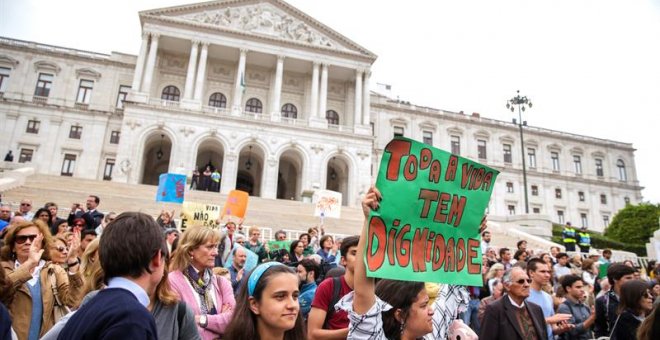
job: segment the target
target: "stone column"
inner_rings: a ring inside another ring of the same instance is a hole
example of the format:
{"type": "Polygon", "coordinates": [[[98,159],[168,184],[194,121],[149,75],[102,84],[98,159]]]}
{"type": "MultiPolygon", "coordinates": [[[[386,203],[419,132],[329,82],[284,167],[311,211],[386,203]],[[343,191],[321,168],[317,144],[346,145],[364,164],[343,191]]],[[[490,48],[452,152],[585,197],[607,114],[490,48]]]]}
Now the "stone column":
{"type": "Polygon", "coordinates": [[[262,171],[261,192],[261,197],[269,199],[277,199],[278,172],[279,174],[279,161],[274,158],[269,158],[264,161],[264,167],[262,171]]]}
{"type": "Polygon", "coordinates": [[[362,124],[370,128],[370,79],[371,71],[367,69],[364,74],[364,80],[362,100],[363,105],[362,114],[362,124]]]}
{"type": "Polygon", "coordinates": [[[184,90],[184,99],[188,100],[193,98],[193,83],[197,66],[197,61],[198,49],[199,41],[192,41],[192,44],[190,54],[189,62],[187,70],[185,85],[184,90]]]}
{"type": "Polygon", "coordinates": [[[137,61],[134,77],[132,85],[132,90],[135,92],[139,92],[143,74],[144,70],[144,66],[145,60],[147,53],[149,35],[150,34],[146,32],[142,34],[142,42],[140,50],[137,61]]]}
{"type": "Polygon", "coordinates": [[[245,88],[245,70],[247,49],[240,49],[240,56],[236,74],[234,93],[234,98],[232,106],[232,115],[239,116],[242,112],[242,95],[245,88]]]}
{"type": "Polygon", "coordinates": [[[319,106],[317,114],[317,118],[325,119],[326,110],[327,106],[327,99],[328,77],[328,64],[322,64],[321,76],[319,106]]]}
{"type": "Polygon", "coordinates": [[[277,56],[277,62],[275,78],[275,82],[273,92],[273,96],[271,110],[271,121],[280,121],[281,115],[281,94],[283,78],[283,70],[284,56],[277,56]]]}
{"type": "Polygon", "coordinates": [[[146,92],[146,93],[150,94],[151,86],[156,59],[158,46],[159,34],[153,33],[151,35],[151,45],[149,51],[147,62],[145,77],[144,81],[142,85],[142,92],[146,92]]]}
{"type": "Polygon", "coordinates": [[[237,153],[228,153],[225,154],[223,163],[220,193],[223,194],[228,194],[232,189],[233,191],[236,187],[238,167],[237,161],[239,160],[237,153]]]}
{"type": "Polygon", "coordinates": [[[314,62],[313,65],[312,75],[311,94],[311,105],[310,118],[318,118],[318,110],[319,78],[319,63],[314,62]]]}
{"type": "Polygon", "coordinates": [[[363,75],[364,70],[356,69],[355,88],[354,116],[353,121],[354,125],[361,125],[362,119],[362,99],[363,93],[362,89],[363,75]]]}
{"type": "Polygon", "coordinates": [[[206,70],[207,64],[208,50],[209,42],[202,42],[201,45],[202,45],[197,72],[196,84],[195,85],[194,100],[196,103],[196,105],[202,105],[202,95],[204,90],[204,86],[206,79],[206,70]]]}

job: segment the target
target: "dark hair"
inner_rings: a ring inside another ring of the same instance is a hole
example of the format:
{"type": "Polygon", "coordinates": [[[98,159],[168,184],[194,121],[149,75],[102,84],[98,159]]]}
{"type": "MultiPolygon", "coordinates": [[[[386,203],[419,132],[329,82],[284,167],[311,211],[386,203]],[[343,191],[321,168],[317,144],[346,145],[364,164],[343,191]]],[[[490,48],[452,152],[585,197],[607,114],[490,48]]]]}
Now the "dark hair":
{"type": "Polygon", "coordinates": [[[505,247],[503,249],[502,247],[499,251],[499,255],[501,259],[503,255],[508,251],[509,251],[509,249],[505,247]]]}
{"type": "Polygon", "coordinates": [[[319,244],[320,248],[324,250],[324,245],[325,241],[329,239],[334,241],[333,237],[329,235],[325,235],[321,237],[320,240],[319,244]]]}
{"type": "Polygon", "coordinates": [[[571,287],[575,282],[580,281],[584,282],[584,281],[580,276],[573,274],[569,274],[561,277],[560,281],[561,287],[565,290],[563,291],[567,291],[566,287],[571,287]]]}
{"type": "Polygon", "coordinates": [[[39,208],[34,215],[33,220],[34,220],[38,219],[40,214],[43,213],[47,213],[49,223],[51,222],[52,216],[50,210],[44,207],[45,208],[39,208]]]}
{"type": "Polygon", "coordinates": [[[425,287],[424,283],[419,282],[392,280],[387,279],[379,281],[376,285],[374,294],[393,307],[386,312],[382,312],[383,330],[387,339],[400,339],[401,333],[401,325],[403,323],[395,318],[395,313],[397,309],[401,309],[401,316],[405,325],[412,304],[417,300],[418,295],[425,287]]]}
{"type": "Polygon", "coordinates": [[[301,240],[303,236],[306,236],[308,241],[308,245],[309,244],[311,240],[311,236],[307,233],[302,233],[301,235],[300,233],[298,240],[301,240]]]}
{"type": "MultiPolygon", "coordinates": [[[[248,294],[247,283],[250,280],[243,280],[236,299],[236,303],[233,315],[230,322],[225,331],[223,336],[225,339],[240,340],[261,340],[257,328],[257,316],[251,311],[248,294]]],[[[263,291],[270,281],[273,276],[280,274],[289,274],[296,275],[291,267],[277,265],[265,270],[256,285],[254,291],[253,298],[260,302],[263,291]]],[[[284,340],[290,340],[307,339],[306,331],[301,312],[299,311],[293,328],[284,332],[284,340]]],[[[248,273],[248,278],[252,274],[248,273]]]]}
{"type": "Polygon", "coordinates": [[[305,271],[309,272],[313,271],[314,273],[314,280],[315,282],[318,278],[320,273],[320,266],[314,260],[307,258],[306,258],[297,263],[300,265],[305,269],[305,271]]]}
{"type": "Polygon", "coordinates": [[[523,250],[517,250],[514,255],[513,258],[518,261],[522,261],[519,259],[519,255],[520,257],[523,253],[526,254],[527,254],[527,251],[523,250]]]}
{"type": "Polygon", "coordinates": [[[637,315],[641,314],[641,310],[640,299],[648,293],[648,284],[640,280],[632,280],[624,283],[619,291],[620,299],[617,313],[619,314],[623,313],[626,309],[630,309],[637,315]]]}
{"type": "Polygon", "coordinates": [[[486,235],[486,234],[490,234],[490,232],[488,231],[483,231],[481,235],[482,235],[482,237],[486,235]]]}
{"type": "Polygon", "coordinates": [[[47,209],[53,206],[57,208],[58,207],[56,203],[52,202],[47,202],[46,204],[45,202],[44,208],[48,208],[47,209]]]}
{"type": "Polygon", "coordinates": [[[100,202],[100,198],[98,196],[94,195],[89,195],[89,197],[93,197],[96,204],[98,205],[100,202]]]}
{"type": "Polygon", "coordinates": [[[343,239],[340,249],[341,257],[345,257],[348,253],[350,248],[353,247],[357,247],[357,246],[359,242],[359,236],[355,235],[351,236],[349,236],[343,239]]]}
{"type": "Polygon", "coordinates": [[[603,256],[604,255],[607,254],[611,255],[612,253],[613,252],[609,249],[606,249],[602,251],[603,256]]]}
{"type": "MultiPolygon", "coordinates": [[[[115,277],[129,276],[135,278],[141,276],[144,272],[151,273],[149,266],[152,259],[157,253],[162,251],[165,240],[161,229],[150,215],[139,212],[126,212],[121,214],[104,229],[99,246],[99,256],[102,267],[105,273],[105,280],[115,277]]],[[[161,255],[165,257],[166,253],[161,255]]]]}
{"type": "Polygon", "coordinates": [[[302,241],[298,240],[293,240],[290,245],[290,249],[289,254],[290,252],[290,258],[293,258],[294,256],[294,251],[296,247],[297,247],[299,243],[302,243],[302,241]]]}
{"type": "Polygon", "coordinates": [[[614,263],[609,266],[607,270],[607,277],[609,282],[613,290],[615,281],[619,280],[624,276],[636,273],[635,272],[635,269],[621,263],[614,263]]]}
{"type": "Polygon", "coordinates": [[[521,244],[526,243],[528,242],[525,240],[519,240],[516,245],[517,248],[519,248],[521,244]]]}
{"type": "Polygon", "coordinates": [[[561,252],[556,255],[556,259],[558,260],[563,257],[568,257],[568,254],[564,252],[561,252]]]}
{"type": "Polygon", "coordinates": [[[46,250],[48,249],[52,242],[52,237],[46,224],[40,220],[33,221],[27,221],[21,222],[11,227],[7,226],[5,229],[7,230],[4,239],[4,244],[0,250],[0,259],[4,261],[12,261],[16,260],[16,255],[14,251],[16,235],[22,230],[31,227],[36,227],[43,236],[42,247],[41,249],[45,249],[40,259],[46,260],[50,260],[50,252],[46,250]]]}
{"type": "Polygon", "coordinates": [[[547,266],[548,264],[540,258],[533,258],[528,261],[527,260],[526,269],[528,276],[530,272],[536,272],[537,269],[539,265],[545,265],[547,266]]]}
{"type": "Polygon", "coordinates": [[[81,240],[82,240],[86,237],[84,236],[91,235],[98,236],[98,235],[95,230],[91,229],[86,229],[81,232],[81,240]]]}

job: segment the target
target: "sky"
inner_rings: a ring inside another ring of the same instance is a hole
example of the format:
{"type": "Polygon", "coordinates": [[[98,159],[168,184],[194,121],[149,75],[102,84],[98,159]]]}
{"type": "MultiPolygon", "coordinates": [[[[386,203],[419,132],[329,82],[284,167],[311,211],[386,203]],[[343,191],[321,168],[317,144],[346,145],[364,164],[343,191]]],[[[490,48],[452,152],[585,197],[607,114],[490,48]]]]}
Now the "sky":
{"type": "MultiPolygon", "coordinates": [[[[510,122],[514,116],[505,106],[507,100],[515,96],[517,90],[532,100],[533,108],[525,113],[523,119],[533,126],[633,144],[638,178],[645,201],[660,202],[660,178],[654,170],[659,164],[660,139],[655,135],[660,127],[660,40],[660,0],[558,0],[548,1],[504,0],[464,1],[372,0],[288,0],[290,4],[379,56],[372,68],[371,84],[382,83],[391,85],[394,96],[417,105],[452,111],[479,112],[481,116],[510,122]]],[[[0,36],[104,53],[115,51],[137,55],[141,43],[138,11],[191,3],[185,0],[120,0],[110,1],[88,0],[0,0],[0,36]]]]}

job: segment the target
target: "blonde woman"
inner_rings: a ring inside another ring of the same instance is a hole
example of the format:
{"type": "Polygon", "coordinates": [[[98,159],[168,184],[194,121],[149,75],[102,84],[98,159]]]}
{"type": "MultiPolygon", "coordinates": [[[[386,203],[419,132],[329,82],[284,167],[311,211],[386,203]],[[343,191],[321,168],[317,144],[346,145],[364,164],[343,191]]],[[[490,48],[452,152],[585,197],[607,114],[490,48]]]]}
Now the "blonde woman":
{"type": "Polygon", "coordinates": [[[195,322],[198,326],[198,330],[202,339],[215,339],[221,337],[232,318],[235,301],[231,283],[222,277],[218,277],[212,273],[216,256],[218,256],[218,245],[220,241],[220,233],[207,227],[197,226],[188,228],[181,237],[178,246],[173,255],[169,276],[169,282],[173,290],[178,294],[179,298],[191,308],[195,315],[195,322]]]}
{"type": "Polygon", "coordinates": [[[488,286],[489,292],[493,293],[495,280],[498,279],[501,281],[505,271],[504,269],[504,265],[500,263],[494,263],[490,268],[486,276],[485,281],[488,286]]]}

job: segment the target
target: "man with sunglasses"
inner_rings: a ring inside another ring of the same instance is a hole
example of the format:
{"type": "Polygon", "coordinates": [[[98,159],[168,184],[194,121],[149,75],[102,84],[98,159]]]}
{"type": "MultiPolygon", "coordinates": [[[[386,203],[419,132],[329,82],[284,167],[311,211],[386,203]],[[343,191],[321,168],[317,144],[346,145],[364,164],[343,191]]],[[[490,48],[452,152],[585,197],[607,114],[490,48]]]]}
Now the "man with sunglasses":
{"type": "Polygon", "coordinates": [[[25,220],[32,220],[34,216],[34,212],[30,211],[32,210],[32,201],[28,199],[23,199],[20,204],[19,211],[21,213],[25,220]]]}
{"type": "Polygon", "coordinates": [[[530,293],[530,288],[531,280],[523,269],[517,266],[507,270],[502,279],[507,294],[501,298],[487,306],[481,327],[479,339],[484,340],[525,340],[529,339],[548,340],[548,335],[542,309],[537,305],[526,300],[530,293]]]}
{"type": "Polygon", "coordinates": [[[526,301],[534,303],[540,306],[543,312],[547,326],[548,339],[553,339],[555,335],[567,332],[575,326],[567,323],[571,316],[570,314],[555,314],[553,300],[551,295],[542,290],[543,286],[549,283],[551,275],[549,265],[539,258],[534,258],[527,262],[527,273],[531,280],[530,294],[526,301]]]}

